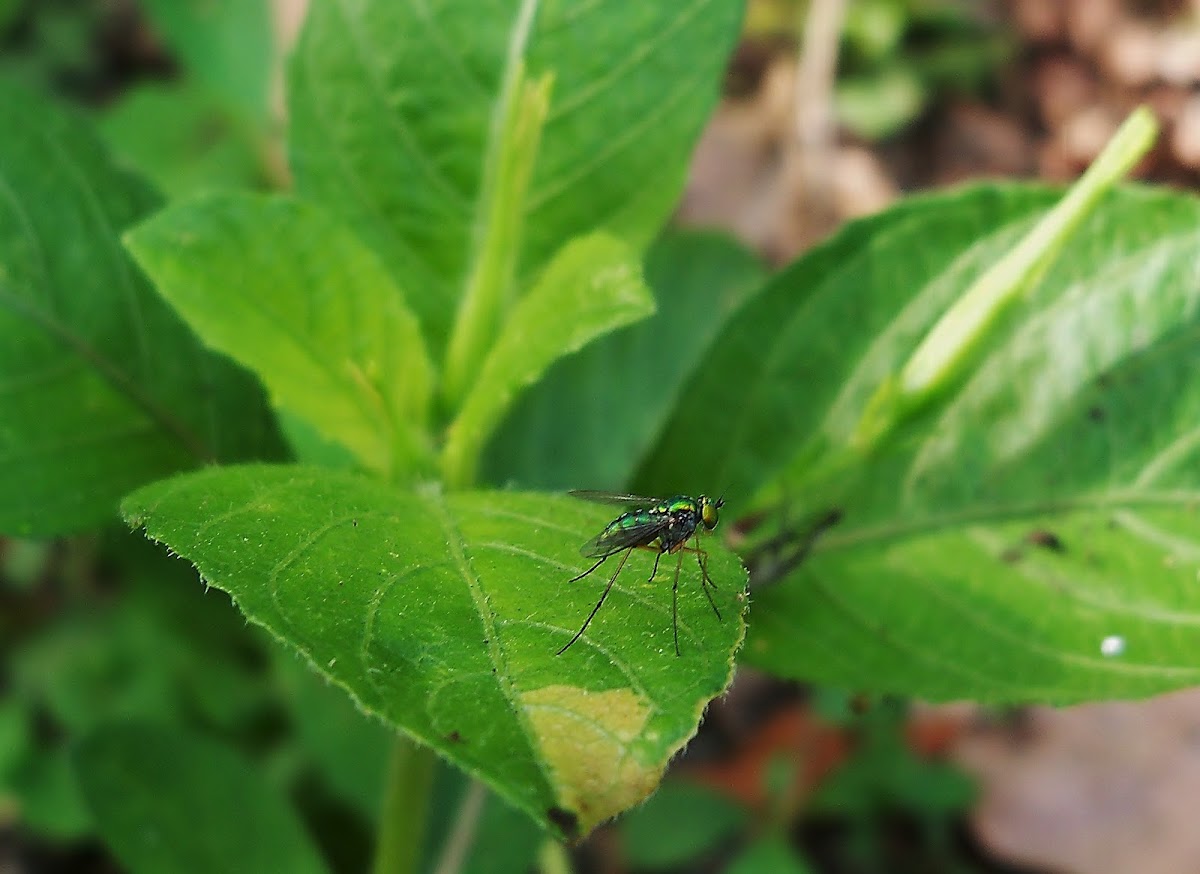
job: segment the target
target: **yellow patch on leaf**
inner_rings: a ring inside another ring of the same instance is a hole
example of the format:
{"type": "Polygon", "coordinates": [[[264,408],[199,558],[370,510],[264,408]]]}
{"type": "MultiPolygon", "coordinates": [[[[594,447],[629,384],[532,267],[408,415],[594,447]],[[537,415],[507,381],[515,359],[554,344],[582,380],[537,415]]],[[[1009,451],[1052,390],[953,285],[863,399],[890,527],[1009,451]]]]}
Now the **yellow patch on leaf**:
{"type": "Polygon", "coordinates": [[[650,794],[658,784],[663,768],[644,764],[634,755],[631,744],[643,730],[651,712],[648,702],[630,690],[619,689],[597,692],[566,685],[552,685],[523,694],[520,701],[536,733],[541,753],[550,766],[561,804],[578,815],[583,833],[605,820],[638,803],[650,794]]]}

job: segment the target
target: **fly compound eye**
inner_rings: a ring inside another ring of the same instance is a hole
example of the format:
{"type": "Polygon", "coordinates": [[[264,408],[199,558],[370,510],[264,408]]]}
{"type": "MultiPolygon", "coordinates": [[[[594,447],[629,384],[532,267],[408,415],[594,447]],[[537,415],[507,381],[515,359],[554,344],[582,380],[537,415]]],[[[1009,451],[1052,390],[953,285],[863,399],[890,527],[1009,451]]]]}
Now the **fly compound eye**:
{"type": "Polygon", "coordinates": [[[710,530],[714,529],[718,522],[719,518],[719,508],[722,502],[720,501],[715,502],[703,497],[702,502],[701,515],[702,521],[705,527],[710,530]]]}

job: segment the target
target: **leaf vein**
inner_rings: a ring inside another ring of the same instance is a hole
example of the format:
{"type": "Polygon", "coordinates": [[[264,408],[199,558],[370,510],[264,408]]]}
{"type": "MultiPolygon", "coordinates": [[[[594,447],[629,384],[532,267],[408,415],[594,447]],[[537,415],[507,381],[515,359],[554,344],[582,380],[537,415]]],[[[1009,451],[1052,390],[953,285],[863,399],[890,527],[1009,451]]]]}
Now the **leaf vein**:
{"type": "MultiPolygon", "coordinates": [[[[365,186],[365,182],[350,161],[348,150],[339,143],[337,147],[325,150],[323,154],[330,156],[341,167],[342,195],[346,194],[345,188],[352,188],[358,204],[372,219],[370,225],[374,232],[387,238],[387,247],[373,247],[382,254],[390,250],[407,251],[411,263],[423,266],[426,275],[432,282],[442,286],[440,290],[445,293],[445,282],[413,242],[400,232],[365,186]]],[[[309,88],[314,100],[314,121],[321,126],[324,141],[328,143],[338,143],[338,130],[330,120],[325,91],[314,85],[309,88]]],[[[310,81],[317,81],[320,77],[315,75],[311,67],[313,60],[310,52],[304,55],[304,69],[310,81]]]]}
{"type": "Polygon", "coordinates": [[[703,9],[710,5],[711,0],[695,0],[691,4],[682,8],[677,16],[667,25],[656,30],[654,36],[625,54],[621,63],[613,65],[604,76],[594,79],[589,85],[578,90],[551,110],[546,120],[548,124],[583,106],[599,93],[613,86],[628,74],[632,73],[652,56],[654,51],[666,44],[677,32],[698,16],[703,9]]]}
{"type": "Polygon", "coordinates": [[[407,124],[399,118],[387,100],[387,91],[380,77],[380,72],[370,60],[379,54],[372,51],[370,45],[347,6],[347,0],[337,0],[336,7],[340,13],[346,27],[346,34],[358,51],[353,54],[360,58],[366,81],[385,110],[382,114],[396,135],[397,140],[405,146],[405,150],[414,160],[415,165],[428,181],[452,202],[461,208],[465,208],[468,202],[466,196],[453,185],[446,176],[431,163],[423,150],[417,145],[407,124]]]}
{"type": "MultiPolygon", "coordinates": [[[[1168,666],[1130,664],[1127,660],[1118,661],[1100,656],[1089,656],[1068,652],[1061,648],[1045,646],[1034,642],[1029,634],[1019,634],[1003,627],[987,618],[983,613],[973,609],[960,600],[951,596],[946,588],[917,575],[911,578],[921,589],[963,617],[966,622],[982,633],[1004,642],[1007,647],[1022,650],[1046,658],[1051,662],[1060,661],[1086,668],[1094,668],[1134,676],[1161,676],[1164,672],[1182,676],[1200,676],[1200,669],[1172,668],[1168,666]]],[[[985,681],[989,684],[996,682],[998,678],[989,678],[985,681]]]]}
{"type": "Polygon", "coordinates": [[[572,161],[567,172],[554,179],[547,179],[539,188],[536,195],[530,197],[525,210],[527,216],[534,214],[548,203],[560,197],[571,193],[571,187],[592,173],[628,147],[635,146],[646,131],[662,124],[662,116],[692,95],[692,84],[709,79],[709,71],[701,67],[696,70],[694,75],[685,80],[659,103],[654,113],[646,113],[634,123],[627,125],[615,136],[608,137],[602,147],[589,152],[586,160],[572,161]]]}

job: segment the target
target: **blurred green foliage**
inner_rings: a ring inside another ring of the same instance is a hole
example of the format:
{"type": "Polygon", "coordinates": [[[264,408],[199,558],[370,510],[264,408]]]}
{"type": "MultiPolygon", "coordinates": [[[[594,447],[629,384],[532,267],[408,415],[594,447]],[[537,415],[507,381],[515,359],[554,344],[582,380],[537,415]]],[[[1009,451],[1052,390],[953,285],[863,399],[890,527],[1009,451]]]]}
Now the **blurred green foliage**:
{"type": "Polygon", "coordinates": [[[116,152],[168,194],[176,196],[213,187],[260,188],[282,182],[279,135],[269,101],[270,77],[276,61],[275,37],[267,3],[260,0],[171,0],[140,3],[102,3],[95,0],[0,0],[0,78],[36,91],[68,98],[100,113],[102,133],[116,152]]]}
{"type": "Polygon", "coordinates": [[[634,867],[648,869],[665,869],[679,867],[718,851],[737,838],[747,827],[750,817],[748,810],[713,790],[681,782],[668,782],[643,805],[633,810],[620,821],[620,832],[626,858],[634,867]]]}
{"type": "Polygon", "coordinates": [[[972,780],[949,763],[917,756],[906,737],[909,709],[904,701],[885,698],[871,703],[845,722],[853,748],[846,762],[821,785],[806,806],[805,813],[810,822],[831,824],[843,832],[837,850],[841,863],[864,870],[921,871],[969,871],[974,869],[957,841],[955,831],[977,796],[972,780]],[[906,830],[908,849],[898,860],[895,850],[895,835],[906,830]]]}
{"type": "Polygon", "coordinates": [[[108,76],[107,61],[99,47],[102,30],[112,14],[103,5],[89,0],[0,0],[0,76],[36,89],[61,93],[81,98],[97,95],[108,76]]]}

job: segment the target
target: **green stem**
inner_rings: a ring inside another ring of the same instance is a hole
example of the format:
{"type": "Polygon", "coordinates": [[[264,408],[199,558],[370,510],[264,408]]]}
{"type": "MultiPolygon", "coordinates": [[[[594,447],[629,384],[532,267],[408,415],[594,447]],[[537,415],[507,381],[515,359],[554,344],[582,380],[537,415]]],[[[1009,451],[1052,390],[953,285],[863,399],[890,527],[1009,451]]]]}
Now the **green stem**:
{"type": "Polygon", "coordinates": [[[517,59],[512,62],[512,74],[504,90],[498,124],[495,129],[480,205],[475,244],[476,257],[472,264],[447,351],[443,384],[443,399],[446,410],[454,410],[468,391],[497,333],[509,297],[519,251],[527,193],[550,100],[553,76],[548,74],[536,79],[526,79],[523,62],[517,59]]]}
{"type": "Polygon", "coordinates": [[[441,458],[442,481],[451,490],[467,488],[475,482],[481,448],[479,435],[469,433],[465,430],[460,416],[455,418],[447,430],[447,435],[441,458]]]}
{"type": "Polygon", "coordinates": [[[566,849],[559,841],[548,837],[543,843],[538,853],[537,870],[542,874],[572,874],[572,865],[566,849]]]}
{"type": "Polygon", "coordinates": [[[415,874],[419,869],[429,809],[436,756],[429,748],[418,745],[403,735],[397,735],[390,757],[372,874],[415,874]]]}
{"type": "Polygon", "coordinates": [[[1140,107],[1129,116],[1099,156],[1067,193],[1012,249],[985,271],[932,327],[899,373],[883,382],[867,404],[850,443],[863,452],[878,444],[896,425],[937,394],[962,377],[982,343],[992,334],[1004,311],[1032,288],[1081,222],[1089,215],[1100,198],[1124,177],[1153,145],[1159,126],[1148,108],[1140,107]]]}

